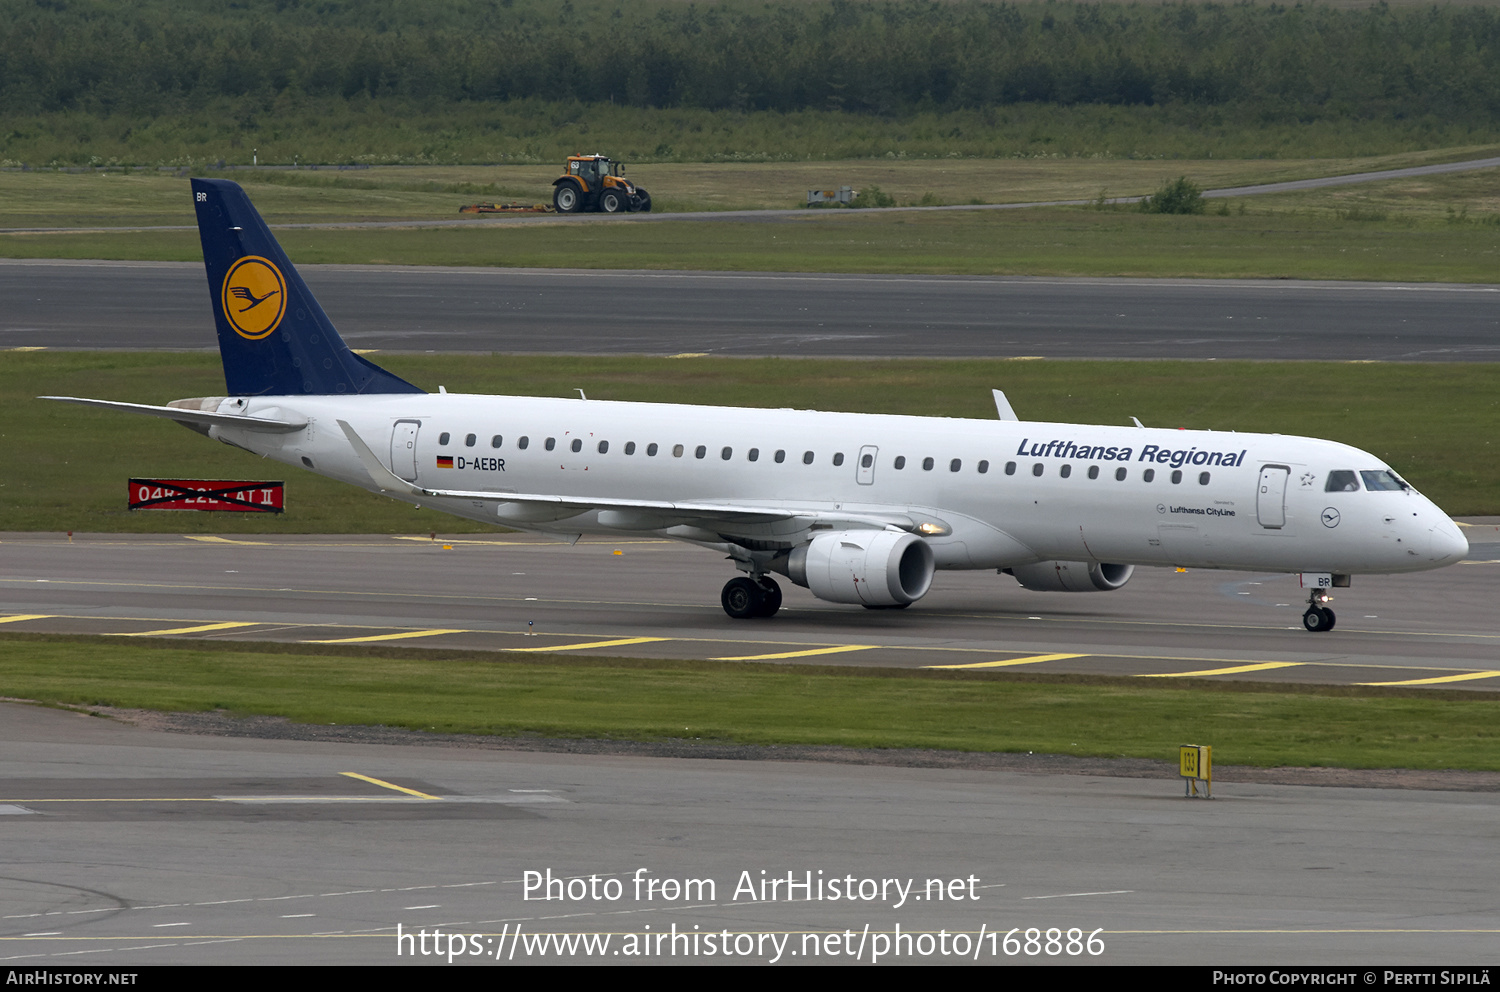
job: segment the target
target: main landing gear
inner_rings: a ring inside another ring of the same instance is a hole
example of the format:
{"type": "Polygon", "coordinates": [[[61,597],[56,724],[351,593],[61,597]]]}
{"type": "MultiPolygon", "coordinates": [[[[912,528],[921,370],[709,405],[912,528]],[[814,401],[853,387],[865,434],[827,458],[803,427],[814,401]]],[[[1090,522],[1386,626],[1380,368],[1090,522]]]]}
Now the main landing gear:
{"type": "Polygon", "coordinates": [[[1308,610],[1303,615],[1304,627],[1311,632],[1325,632],[1333,629],[1337,621],[1334,612],[1325,605],[1329,598],[1327,591],[1322,589],[1315,589],[1310,594],[1308,610]]]}
{"type": "Polygon", "coordinates": [[[768,576],[761,577],[758,581],[745,576],[740,576],[728,581],[721,594],[721,602],[725,611],[731,618],[742,619],[773,616],[779,609],[782,603],[782,593],[778,584],[768,576]]]}

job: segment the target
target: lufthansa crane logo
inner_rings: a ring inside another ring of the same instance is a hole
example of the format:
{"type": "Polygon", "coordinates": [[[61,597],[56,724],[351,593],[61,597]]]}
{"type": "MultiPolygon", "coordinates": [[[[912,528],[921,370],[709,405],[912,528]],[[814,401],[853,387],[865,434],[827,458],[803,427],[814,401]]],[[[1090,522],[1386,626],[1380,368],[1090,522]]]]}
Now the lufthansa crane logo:
{"type": "Polygon", "coordinates": [[[286,309],[286,287],[284,277],[271,261],[258,255],[239,258],[231,267],[222,286],[222,310],[227,320],[240,336],[249,340],[260,340],[271,334],[281,322],[286,309]]]}

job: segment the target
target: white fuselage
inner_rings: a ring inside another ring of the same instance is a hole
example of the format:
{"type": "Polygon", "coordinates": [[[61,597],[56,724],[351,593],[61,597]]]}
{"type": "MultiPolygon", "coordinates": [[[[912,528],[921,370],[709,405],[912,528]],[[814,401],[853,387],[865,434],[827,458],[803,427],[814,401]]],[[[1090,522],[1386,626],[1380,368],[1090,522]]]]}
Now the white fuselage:
{"type": "MultiPolygon", "coordinates": [[[[467,518],[553,534],[648,532],[714,545],[726,539],[699,523],[685,527],[666,514],[541,508],[505,502],[504,493],[546,493],[577,498],[716,502],[779,509],[908,514],[938,521],[952,532],[927,538],[939,568],[1002,568],[1049,560],[1298,572],[1385,573],[1430,569],[1457,562],[1469,549],[1455,523],[1416,491],[1325,491],[1330,472],[1387,470],[1377,457],[1343,444],[1293,436],[504,396],[428,394],[416,395],[258,397],[222,400],[219,412],[309,419],[306,429],[278,435],[216,425],[211,435],[278,460],[369,489],[377,489],[335,421],[348,421],[392,472],[425,488],[494,493],[494,499],[407,499],[467,518]]],[[[785,548],[807,540],[808,532],[783,519],[756,530],[739,525],[733,540],[750,547],[785,548]]]]}

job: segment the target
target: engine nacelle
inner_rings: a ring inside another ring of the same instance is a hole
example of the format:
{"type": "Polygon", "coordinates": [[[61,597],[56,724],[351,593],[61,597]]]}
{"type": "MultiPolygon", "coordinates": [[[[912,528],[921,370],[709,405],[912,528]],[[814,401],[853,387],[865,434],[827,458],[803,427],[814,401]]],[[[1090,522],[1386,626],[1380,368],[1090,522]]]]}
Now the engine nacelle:
{"type": "Polygon", "coordinates": [[[935,571],[935,560],[931,547],[922,539],[904,531],[856,530],[820,534],[807,544],[795,548],[785,560],[786,574],[793,582],[809,589],[815,596],[826,601],[874,606],[906,606],[928,593],[935,571]]]}
{"type": "Polygon", "coordinates": [[[1090,592],[1116,590],[1125,584],[1133,573],[1134,566],[1106,563],[1057,561],[1053,560],[1004,569],[1026,589],[1037,591],[1090,592]]]}

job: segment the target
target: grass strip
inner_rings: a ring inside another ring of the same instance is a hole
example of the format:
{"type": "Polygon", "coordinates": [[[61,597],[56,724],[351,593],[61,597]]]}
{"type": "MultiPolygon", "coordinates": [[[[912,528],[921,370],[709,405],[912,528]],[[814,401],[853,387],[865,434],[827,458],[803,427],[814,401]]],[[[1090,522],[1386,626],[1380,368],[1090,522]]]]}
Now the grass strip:
{"type": "MultiPolygon", "coordinates": [[[[1140,361],[856,360],[430,355],[391,353],[376,356],[377,362],[426,389],[563,397],[582,387],[595,399],[780,407],[994,419],[990,388],[1001,388],[1027,420],[1127,425],[1132,414],[1152,426],[1306,434],[1344,441],[1384,459],[1452,515],[1500,514],[1500,460],[1488,452],[1500,439],[1500,364],[1294,363],[1140,361]]],[[[490,532],[494,528],[397,502],[303,471],[253,458],[164,421],[33,399],[39,395],[71,395],[152,403],[224,391],[219,358],[210,352],[0,352],[0,443],[21,470],[0,481],[4,530],[204,534],[490,532]],[[125,482],[129,477],[286,479],[288,511],[281,515],[126,511],[125,482]]]]}
{"type": "Polygon", "coordinates": [[[301,645],[237,645],[163,640],[122,642],[111,638],[2,634],[0,694],[58,704],[283,716],[297,723],[387,726],[446,733],[640,740],[686,739],[753,744],[800,744],[1171,759],[1182,742],[1211,743],[1220,763],[1268,766],[1500,770],[1500,698],[1496,694],[1210,683],[1162,687],[1128,679],[588,658],[513,661],[503,655],[393,650],[320,650],[301,645]]]}
{"type": "MultiPolygon", "coordinates": [[[[459,228],[284,230],[277,237],[298,264],[324,263],[676,270],[1215,278],[1286,278],[1493,283],[1500,279],[1500,225],[1489,221],[1496,215],[1454,214],[1455,221],[1394,216],[1371,220],[1367,212],[1237,210],[1225,215],[1170,216],[1071,207],[925,213],[822,212],[823,217],[676,222],[617,220],[591,215],[567,222],[478,224],[459,228]]],[[[0,234],[0,257],[198,261],[202,255],[196,231],[0,234]]]]}

